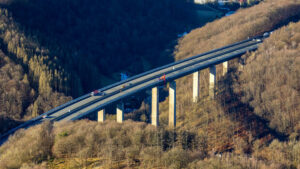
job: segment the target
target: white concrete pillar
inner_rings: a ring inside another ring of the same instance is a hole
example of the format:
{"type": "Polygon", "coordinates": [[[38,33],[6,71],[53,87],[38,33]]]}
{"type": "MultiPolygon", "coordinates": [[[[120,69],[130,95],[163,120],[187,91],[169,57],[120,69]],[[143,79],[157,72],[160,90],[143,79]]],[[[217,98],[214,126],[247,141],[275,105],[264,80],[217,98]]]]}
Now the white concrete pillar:
{"type": "Polygon", "coordinates": [[[105,109],[101,109],[103,110],[98,111],[97,116],[98,122],[104,122],[105,120],[105,109]]]}
{"type": "Polygon", "coordinates": [[[170,82],[169,87],[169,126],[171,127],[175,127],[176,125],[176,82],[174,81],[172,82],[170,82]]]}
{"type": "Polygon", "coordinates": [[[223,76],[227,74],[228,70],[228,61],[224,61],[226,62],[223,62],[223,76]]]}
{"type": "Polygon", "coordinates": [[[159,124],[159,91],[158,87],[154,87],[153,89],[152,87],[152,92],[151,107],[151,124],[155,126],[158,126],[159,124]]]}
{"type": "Polygon", "coordinates": [[[194,72],[193,75],[193,102],[196,103],[198,101],[199,97],[199,76],[200,72],[198,71],[196,72],[194,72]]]}
{"type": "Polygon", "coordinates": [[[118,123],[122,123],[124,120],[124,103],[118,103],[117,106],[117,111],[116,109],[117,113],[117,121],[118,123]]]}
{"type": "Polygon", "coordinates": [[[216,66],[214,65],[209,68],[210,72],[209,79],[209,95],[211,99],[214,99],[215,93],[216,76],[216,66]]]}

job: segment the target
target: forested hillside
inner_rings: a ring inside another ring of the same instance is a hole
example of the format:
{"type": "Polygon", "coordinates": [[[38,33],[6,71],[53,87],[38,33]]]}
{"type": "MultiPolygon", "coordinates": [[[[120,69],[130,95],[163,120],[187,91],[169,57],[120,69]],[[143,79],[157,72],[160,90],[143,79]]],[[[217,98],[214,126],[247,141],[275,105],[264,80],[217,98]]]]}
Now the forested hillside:
{"type": "Polygon", "coordinates": [[[247,55],[246,65],[239,75],[238,78],[238,86],[236,91],[237,93],[242,92],[242,101],[254,108],[254,112],[261,117],[269,121],[269,126],[279,132],[299,137],[300,127],[300,48],[300,23],[296,24],[291,24],[288,26],[275,32],[269,39],[265,41],[263,45],[257,52],[247,55]]]}
{"type": "Polygon", "coordinates": [[[94,0],[90,1],[78,0],[74,1],[66,0],[48,0],[44,1],[34,0],[28,1],[12,1],[7,7],[14,21],[18,23],[26,37],[32,38],[39,44],[38,48],[32,48],[33,52],[42,55],[47,55],[54,65],[50,63],[46,63],[47,68],[53,71],[45,74],[53,77],[49,82],[51,87],[68,95],[75,96],[110,83],[119,79],[118,73],[125,70],[134,74],[168,62],[168,58],[163,53],[176,39],[178,34],[190,29],[190,28],[201,24],[201,21],[197,20],[191,7],[182,0],[167,0],[159,3],[149,0],[136,1],[124,0],[100,1],[94,0]],[[62,75],[55,76],[55,70],[62,75]]]}
{"type": "MultiPolygon", "coordinates": [[[[196,104],[191,102],[192,84],[191,76],[177,80],[177,126],[175,130],[167,128],[168,110],[168,97],[160,106],[160,119],[161,127],[157,128],[144,123],[127,120],[122,125],[109,120],[102,124],[86,120],[68,123],[45,123],[26,130],[20,130],[5,143],[0,149],[0,168],[82,168],[86,167],[121,168],[236,168],[260,168],[265,169],[300,168],[300,133],[299,102],[300,88],[299,84],[300,22],[300,2],[293,0],[267,0],[251,8],[239,10],[236,14],[221,19],[194,30],[179,41],[175,55],[176,60],[206,51],[275,29],[273,33],[263,43],[257,51],[248,53],[242,56],[243,63],[237,59],[229,62],[230,68],[226,76],[218,76],[217,96],[215,100],[207,99],[207,70],[202,71],[200,84],[201,88],[201,97],[196,104]],[[288,23],[295,20],[297,23],[288,23]]],[[[26,79],[20,68],[20,79],[26,79]]],[[[220,74],[221,65],[217,65],[217,74],[220,74]]]]}
{"type": "Polygon", "coordinates": [[[36,0],[7,0],[0,2],[0,38],[3,60],[10,60],[0,62],[4,73],[0,81],[1,90],[0,115],[2,120],[9,122],[24,120],[34,117],[51,109],[69,100],[73,97],[77,97],[83,94],[120,80],[119,73],[125,71],[132,75],[166,63],[173,61],[171,54],[178,35],[194,27],[204,24],[208,20],[202,20],[197,17],[192,6],[182,0],[168,0],[157,3],[151,0],[132,1],[128,0],[114,0],[110,1],[102,0],[93,0],[89,1],[79,0],[48,0],[44,1],[36,0]]]}

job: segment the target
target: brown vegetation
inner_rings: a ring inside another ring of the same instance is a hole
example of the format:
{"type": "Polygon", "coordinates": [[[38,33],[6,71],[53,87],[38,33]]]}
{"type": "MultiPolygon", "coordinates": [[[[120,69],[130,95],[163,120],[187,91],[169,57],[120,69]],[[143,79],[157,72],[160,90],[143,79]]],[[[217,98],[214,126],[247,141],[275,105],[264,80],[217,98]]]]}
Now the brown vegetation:
{"type": "MultiPolygon", "coordinates": [[[[296,87],[299,83],[299,75],[295,50],[292,57],[288,57],[290,62],[286,62],[282,68],[275,71],[274,66],[267,71],[270,60],[266,59],[264,68],[259,68],[261,63],[265,58],[262,56],[259,61],[255,61],[255,67],[248,68],[248,72],[253,72],[252,77],[248,73],[242,81],[245,92],[248,92],[244,98],[246,104],[254,98],[261,99],[260,92],[253,89],[259,87],[265,90],[264,85],[269,83],[264,80],[260,81],[261,76],[267,72],[269,77],[273,78],[270,83],[276,82],[279,88],[284,84],[289,83],[293,88],[286,86],[279,90],[289,91],[289,94],[284,94],[280,92],[269,95],[274,97],[269,98],[263,102],[254,99],[258,105],[264,108],[265,112],[274,109],[277,113],[277,117],[271,112],[267,112],[268,116],[260,116],[255,110],[254,112],[245,104],[239,103],[240,95],[232,96],[236,93],[226,91],[240,88],[232,83],[237,79],[238,73],[236,72],[235,61],[231,61],[230,64],[233,69],[229,76],[225,78],[217,76],[218,80],[229,80],[220,82],[217,90],[220,100],[207,102],[208,70],[202,71],[200,75],[200,89],[201,101],[196,105],[191,102],[192,81],[190,76],[177,80],[177,103],[178,122],[179,128],[184,128],[186,129],[194,127],[200,132],[205,130],[210,149],[217,152],[227,150],[234,150],[235,154],[254,153],[264,145],[276,137],[282,137],[272,130],[273,128],[293,138],[299,139],[299,124],[298,126],[299,110],[295,109],[299,107],[298,92],[296,87]],[[287,114],[268,103],[273,99],[280,101],[287,114]],[[271,122],[269,126],[264,123],[270,120],[271,122]],[[257,73],[254,68],[262,71],[257,73]],[[283,76],[277,78],[278,73],[283,76]],[[286,69],[281,73],[277,72],[286,69]],[[247,87],[252,83],[251,88],[247,87]],[[231,101],[229,106],[227,101],[231,101]],[[255,150],[255,146],[260,147],[255,150]],[[207,124],[202,126],[198,124],[205,124],[207,124]],[[291,80],[283,80],[287,78],[291,80]],[[258,86],[254,85],[256,82],[258,86]]],[[[299,1],[288,1],[278,0],[276,1],[266,1],[252,8],[239,10],[236,14],[226,17],[195,30],[179,41],[178,50],[175,54],[176,59],[182,59],[203,52],[251,37],[273,29],[295,16],[299,18],[300,14],[300,5],[299,1]]],[[[294,30],[285,34],[281,38],[277,37],[270,38],[271,43],[277,43],[286,48],[298,48],[296,29],[300,27],[294,25],[294,30]]],[[[271,160],[272,165],[259,165],[259,167],[266,168],[277,168],[287,166],[297,166],[298,160],[286,160],[289,156],[280,156],[285,162],[278,164],[275,160],[271,160]]],[[[160,117],[162,122],[167,122],[167,115],[168,99],[160,105],[162,113],[160,117]]],[[[269,58],[274,56],[274,60],[273,64],[279,65],[282,63],[275,56],[269,55],[269,58]]],[[[268,153],[277,155],[274,149],[258,158],[264,158],[268,153]]],[[[217,67],[217,74],[221,75],[220,64],[217,67]]],[[[281,58],[286,57],[284,52],[280,52],[281,58]]],[[[285,29],[289,30],[292,28],[283,28],[280,32],[286,32],[285,29]]],[[[224,168],[232,168],[234,164],[230,164],[224,168]]],[[[268,45],[269,50],[274,50],[272,45],[268,45]]],[[[259,51],[267,51],[263,46],[259,51]]],[[[294,147],[293,151],[299,152],[299,149],[294,147]]],[[[291,144],[278,142],[279,145],[291,144]]],[[[241,165],[245,167],[251,167],[248,165],[241,165]]],[[[215,166],[209,163],[209,167],[215,166]]],[[[290,56],[288,52],[286,56],[290,56]]],[[[297,140],[294,144],[298,144],[297,140]]],[[[255,60],[255,57],[250,57],[255,60]]]]}
{"type": "Polygon", "coordinates": [[[139,2],[133,2],[126,0],[99,1],[95,0],[88,1],[80,0],[75,1],[61,0],[48,1],[24,0],[0,0],[0,43],[1,49],[9,59],[11,64],[6,64],[1,58],[0,65],[2,71],[0,82],[0,115],[12,118],[14,120],[24,120],[34,117],[70,100],[70,96],[77,97],[87,92],[119,80],[119,72],[126,70],[132,73],[138,73],[169,61],[171,57],[166,57],[170,52],[165,51],[176,39],[178,34],[193,26],[203,23],[196,23],[193,10],[188,10],[192,7],[182,0],[169,0],[158,3],[148,0],[143,0],[139,2]],[[158,57],[153,60],[153,56],[158,57]]]}
{"type": "MultiPolygon", "coordinates": [[[[300,10],[299,12],[300,5],[299,1],[289,0],[290,1],[282,0],[271,0],[262,2],[258,5],[245,9],[238,10],[235,14],[207,24],[204,27],[193,30],[186,36],[180,40],[176,48],[175,59],[178,60],[186,58],[194,55],[237,42],[273,29],[277,26],[296,16],[300,17],[300,10]]],[[[187,76],[177,81],[179,87],[177,91],[178,95],[177,99],[180,104],[179,107],[180,112],[189,112],[189,108],[192,105],[191,100],[192,83],[191,76],[187,76]]],[[[206,98],[208,94],[208,76],[209,74],[207,69],[201,71],[200,78],[200,94],[202,98],[206,98]]],[[[220,80],[221,76],[221,65],[217,65],[217,80],[220,80]]],[[[229,63],[231,65],[235,63],[234,61],[229,63]]]]}
{"type": "MultiPolygon", "coordinates": [[[[205,148],[210,143],[199,134],[182,130],[182,131],[167,130],[150,126],[144,123],[139,123],[128,121],[122,124],[111,122],[106,122],[102,124],[95,122],[82,120],[76,122],[55,124],[54,126],[48,122],[42,124],[31,128],[27,130],[20,130],[5,143],[0,149],[0,168],[44,168],[48,167],[51,168],[60,166],[64,168],[83,168],[88,166],[110,168],[173,168],[175,169],[184,168],[250,168],[254,167],[261,168],[297,167],[300,161],[300,145],[296,140],[284,143],[274,140],[270,145],[262,144],[260,140],[255,141],[253,145],[253,154],[251,158],[243,153],[238,153],[237,149],[232,153],[224,153],[220,152],[207,154],[205,148]]],[[[245,145],[240,141],[236,140],[235,147],[245,145]]]]}
{"type": "Polygon", "coordinates": [[[8,47],[8,51],[13,53],[26,65],[28,65],[30,76],[34,82],[39,85],[40,93],[47,93],[51,89],[74,97],[78,97],[84,93],[119,80],[118,75],[121,71],[128,71],[135,74],[165,63],[171,60],[166,54],[165,50],[176,40],[177,34],[181,33],[190,27],[194,27],[202,22],[195,22],[195,13],[191,6],[183,0],[168,0],[155,3],[150,0],[142,0],[139,2],[133,2],[129,0],[113,0],[109,1],[101,0],[92,0],[88,1],[80,0],[75,1],[63,0],[43,1],[29,0],[10,0],[7,2],[2,2],[4,6],[1,13],[4,21],[2,28],[1,36],[8,47]]]}
{"type": "Polygon", "coordinates": [[[0,151],[1,156],[0,163],[0,168],[19,168],[25,163],[39,163],[51,156],[51,150],[53,142],[52,124],[48,122],[38,126],[36,126],[31,129],[26,131],[24,130],[19,130],[14,136],[9,138],[8,143],[1,146],[0,151]]]}
{"type": "MultiPolygon", "coordinates": [[[[201,100],[196,104],[191,102],[192,83],[189,76],[178,80],[177,101],[177,116],[178,126],[175,130],[167,128],[168,97],[160,106],[160,117],[161,127],[155,128],[144,123],[139,123],[128,121],[122,124],[107,121],[102,124],[89,121],[82,121],[54,124],[46,123],[27,130],[21,130],[9,139],[0,149],[0,167],[5,168],[34,167],[34,163],[38,163],[37,167],[49,166],[54,167],[57,161],[63,163],[68,161],[68,168],[82,168],[88,166],[110,168],[231,168],[299,168],[300,161],[299,126],[299,41],[299,22],[274,32],[264,43],[257,52],[247,54],[248,58],[245,67],[240,71],[231,63],[232,68],[226,77],[217,77],[226,81],[220,81],[217,91],[217,100],[208,100],[206,92],[207,74],[201,74],[201,100]],[[285,141],[277,140],[271,129],[281,132],[286,132],[289,139],[285,141]],[[265,125],[264,121],[270,121],[269,125],[265,125]],[[248,107],[248,102],[254,109],[248,107]],[[11,161],[17,158],[19,162],[11,161]],[[42,160],[48,164],[41,164],[42,160]]],[[[175,59],[180,59],[247,38],[272,29],[292,17],[300,14],[298,1],[274,0],[276,1],[267,1],[248,9],[244,9],[229,17],[224,18],[194,31],[179,42],[175,59]]]]}
{"type": "Polygon", "coordinates": [[[3,133],[20,123],[22,121],[34,117],[63,103],[71,98],[66,97],[61,94],[56,92],[52,92],[47,95],[42,94],[38,95],[37,91],[32,87],[30,82],[28,78],[28,74],[25,73],[23,67],[17,64],[11,59],[7,56],[0,50],[0,116],[1,122],[0,129],[0,133],[3,133]]]}
{"type": "Polygon", "coordinates": [[[77,158],[81,159],[81,167],[84,167],[88,158],[98,158],[102,160],[101,165],[107,167],[111,166],[122,167],[131,167],[140,166],[144,168],[163,167],[173,166],[173,168],[181,168],[186,166],[189,161],[189,155],[188,151],[194,151],[198,146],[197,138],[190,133],[176,133],[171,130],[157,129],[144,123],[139,123],[127,121],[123,124],[119,124],[114,122],[107,122],[103,124],[89,121],[79,121],[68,123],[58,123],[53,130],[52,124],[48,122],[38,126],[33,127],[27,130],[20,130],[5,143],[0,149],[0,168],[18,168],[22,165],[41,162],[54,157],[58,159],[63,158],[69,159],[73,158],[77,158]]]}
{"type": "Polygon", "coordinates": [[[16,120],[21,120],[31,118],[36,116],[41,113],[46,111],[63,103],[70,99],[70,98],[64,96],[60,93],[54,92],[49,93],[49,95],[44,95],[42,94],[37,97],[37,92],[32,88],[28,79],[28,74],[24,73],[23,69],[20,65],[16,64],[10,59],[1,52],[0,53],[0,99],[0,116],[10,118],[16,120]]]}
{"type": "Polygon", "coordinates": [[[17,119],[21,119],[24,114],[22,114],[33,100],[35,96],[34,90],[31,88],[26,74],[24,74],[22,67],[19,65],[14,64],[11,60],[0,51],[0,107],[0,116],[7,116],[11,118],[17,119]]]}
{"type": "Polygon", "coordinates": [[[265,32],[274,29],[278,25],[284,22],[290,18],[294,16],[300,15],[300,2],[293,0],[267,0],[257,5],[246,9],[242,9],[238,10],[235,14],[228,17],[224,17],[216,21],[206,24],[204,27],[196,29],[192,31],[180,41],[175,54],[175,59],[178,60],[182,59],[202,53],[207,51],[225,46],[254,36],[259,35],[265,32]]]}
{"type": "MultiPolygon", "coordinates": [[[[253,36],[272,29],[276,26],[284,22],[288,19],[294,16],[300,16],[300,10],[299,12],[300,3],[297,1],[289,1],[278,0],[274,1],[269,1],[263,2],[256,6],[246,9],[242,9],[232,16],[226,17],[195,30],[179,41],[175,55],[175,59],[182,59],[183,57],[187,57],[219,47],[245,39],[248,37],[253,36]]],[[[178,85],[177,92],[177,110],[179,118],[178,123],[180,125],[185,126],[191,123],[200,122],[204,119],[207,119],[207,114],[213,117],[220,117],[224,119],[223,117],[230,119],[229,124],[233,125],[232,120],[239,121],[245,121],[238,118],[237,113],[244,113],[236,111],[241,109],[237,107],[231,107],[230,111],[225,108],[227,106],[225,100],[230,100],[234,98],[229,95],[221,95],[221,97],[227,97],[227,99],[221,99],[222,102],[212,104],[215,100],[208,104],[215,105],[216,108],[208,108],[213,111],[208,112],[205,108],[207,104],[208,86],[208,70],[202,70],[200,76],[200,90],[201,100],[205,103],[201,106],[192,103],[192,83],[191,76],[187,76],[177,80],[178,85]],[[230,117],[223,116],[222,113],[230,113],[230,117]],[[198,112],[199,117],[193,117],[194,112],[198,112]]],[[[161,122],[167,121],[167,115],[168,99],[161,106],[161,122]]],[[[223,79],[220,75],[222,74],[220,69],[222,65],[217,65],[217,80],[223,79]]],[[[223,94],[225,89],[220,86],[217,90],[217,94],[223,94]]],[[[234,66],[235,61],[231,61],[229,65],[234,66]]],[[[232,80],[224,83],[232,84],[232,80]]],[[[238,132],[239,125],[235,125],[238,132]]],[[[238,107],[240,104],[235,103],[238,107]]],[[[225,136],[221,134],[217,136],[225,136]]],[[[250,77],[249,80],[253,80],[250,77]]],[[[258,124],[260,123],[254,122],[252,122],[258,124]]]]}
{"type": "MultiPolygon", "coordinates": [[[[21,69],[24,76],[22,82],[29,86],[17,91],[26,93],[25,97],[16,97],[15,100],[20,101],[25,100],[26,104],[23,105],[22,109],[18,108],[18,114],[26,114],[26,110],[29,105],[32,107],[27,111],[29,117],[34,117],[49,110],[55,106],[59,105],[71,99],[56,92],[59,88],[62,92],[65,84],[64,77],[66,76],[63,69],[59,65],[59,61],[57,58],[49,56],[49,51],[40,45],[35,37],[28,37],[20,30],[19,25],[15,23],[8,10],[0,8],[0,15],[1,31],[0,36],[3,49],[15,63],[18,63],[18,66],[10,67],[11,70],[17,69],[21,69]],[[47,100],[47,102],[43,102],[40,100],[47,100]],[[23,70],[27,71],[23,73],[23,70]]],[[[4,84],[12,87],[14,85],[10,85],[3,81],[4,84]]],[[[10,110],[5,112],[11,114],[10,110]]],[[[17,104],[10,103],[12,106],[17,104]]]]}
{"type": "Polygon", "coordinates": [[[254,108],[254,112],[263,118],[269,121],[269,126],[283,133],[290,134],[294,132],[297,133],[300,126],[300,48],[300,21],[296,24],[292,24],[277,31],[272,34],[257,51],[246,56],[246,64],[239,76],[239,83],[240,89],[237,85],[236,90],[239,93],[239,89],[243,92],[243,96],[242,100],[246,103],[248,103],[254,108]]]}

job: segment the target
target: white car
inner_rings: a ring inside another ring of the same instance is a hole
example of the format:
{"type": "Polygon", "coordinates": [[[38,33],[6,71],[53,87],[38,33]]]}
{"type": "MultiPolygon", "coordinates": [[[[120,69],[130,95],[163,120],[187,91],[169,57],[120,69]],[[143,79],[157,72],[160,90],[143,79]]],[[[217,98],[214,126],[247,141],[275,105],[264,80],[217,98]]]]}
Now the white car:
{"type": "Polygon", "coordinates": [[[262,42],[262,40],[258,38],[254,38],[256,39],[253,39],[253,41],[260,42],[262,42]]]}
{"type": "Polygon", "coordinates": [[[263,35],[263,37],[269,37],[270,33],[269,32],[265,32],[263,35]]]}

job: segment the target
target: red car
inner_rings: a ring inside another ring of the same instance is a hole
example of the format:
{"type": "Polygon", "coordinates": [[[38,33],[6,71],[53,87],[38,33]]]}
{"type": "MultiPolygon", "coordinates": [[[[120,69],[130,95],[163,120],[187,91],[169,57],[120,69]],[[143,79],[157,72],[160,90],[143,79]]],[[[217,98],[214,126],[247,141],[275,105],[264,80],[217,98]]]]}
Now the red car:
{"type": "Polygon", "coordinates": [[[163,80],[166,81],[166,75],[165,74],[159,78],[159,80],[163,80]]]}
{"type": "Polygon", "coordinates": [[[99,90],[94,90],[96,91],[91,92],[91,96],[96,96],[97,95],[104,96],[106,94],[103,92],[99,92],[99,90]]]}
{"type": "Polygon", "coordinates": [[[91,92],[91,96],[97,95],[99,92],[98,90],[94,90],[96,91],[91,92]]]}

